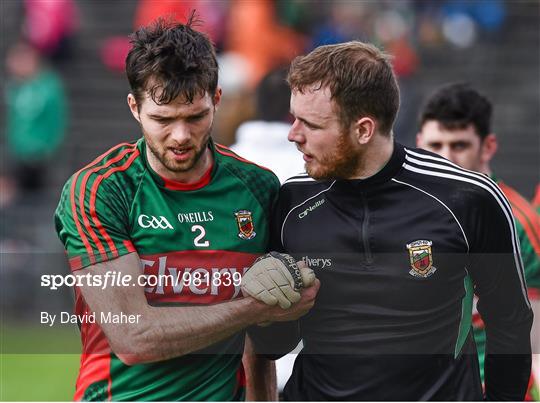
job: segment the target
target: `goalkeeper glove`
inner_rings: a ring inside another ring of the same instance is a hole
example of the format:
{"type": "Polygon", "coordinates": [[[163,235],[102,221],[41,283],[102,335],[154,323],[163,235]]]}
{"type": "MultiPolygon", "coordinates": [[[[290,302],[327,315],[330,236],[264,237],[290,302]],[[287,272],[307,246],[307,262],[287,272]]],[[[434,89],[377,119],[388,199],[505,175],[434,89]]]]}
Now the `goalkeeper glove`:
{"type": "Polygon", "coordinates": [[[274,305],[278,304],[283,309],[287,309],[293,304],[301,300],[300,289],[304,287],[308,287],[312,285],[315,279],[315,273],[302,262],[296,263],[293,257],[287,254],[283,254],[276,252],[271,252],[258,258],[252,266],[247,270],[242,279],[242,290],[244,295],[247,294],[269,305],[274,305]]]}

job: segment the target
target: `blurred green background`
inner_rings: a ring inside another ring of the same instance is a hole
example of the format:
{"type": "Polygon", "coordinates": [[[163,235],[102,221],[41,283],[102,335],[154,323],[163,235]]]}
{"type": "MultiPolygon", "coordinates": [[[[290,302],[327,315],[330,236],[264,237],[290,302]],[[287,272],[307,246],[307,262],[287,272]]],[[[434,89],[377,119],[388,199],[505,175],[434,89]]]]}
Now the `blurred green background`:
{"type": "Polygon", "coordinates": [[[5,326],[3,322],[0,332],[1,351],[0,358],[0,401],[72,401],[75,388],[75,383],[78,372],[80,355],[80,342],[77,327],[59,327],[51,328],[13,324],[5,326]],[[71,354],[61,354],[62,350],[71,354]],[[23,353],[27,351],[32,353],[23,353]]]}

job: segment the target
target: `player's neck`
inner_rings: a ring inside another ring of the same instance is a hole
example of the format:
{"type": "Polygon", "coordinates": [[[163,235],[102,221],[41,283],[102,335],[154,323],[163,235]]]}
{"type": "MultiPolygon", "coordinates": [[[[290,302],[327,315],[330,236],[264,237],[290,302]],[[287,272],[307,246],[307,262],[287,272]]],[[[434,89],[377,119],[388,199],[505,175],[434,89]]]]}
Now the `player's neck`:
{"type": "Polygon", "coordinates": [[[393,136],[388,136],[376,135],[363,151],[362,156],[359,158],[361,162],[353,178],[348,179],[366,179],[378,173],[387,164],[391,157],[394,149],[393,136]]]}
{"type": "Polygon", "coordinates": [[[197,183],[206,174],[213,164],[213,156],[210,148],[206,146],[205,150],[199,159],[192,168],[187,171],[181,172],[175,172],[168,169],[160,163],[151,158],[154,156],[148,155],[148,160],[152,168],[158,175],[167,180],[184,184],[188,184],[197,183]]]}
{"type": "Polygon", "coordinates": [[[480,167],[479,171],[482,173],[487,175],[491,177],[492,175],[492,171],[489,165],[490,164],[482,164],[480,167]]]}

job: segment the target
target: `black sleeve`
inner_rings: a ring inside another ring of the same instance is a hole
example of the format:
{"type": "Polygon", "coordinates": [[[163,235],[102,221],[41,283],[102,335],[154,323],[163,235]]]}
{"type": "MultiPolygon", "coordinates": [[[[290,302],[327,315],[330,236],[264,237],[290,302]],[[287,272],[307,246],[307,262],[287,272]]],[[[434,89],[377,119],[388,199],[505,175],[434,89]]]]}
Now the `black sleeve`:
{"type": "Polygon", "coordinates": [[[274,323],[268,326],[253,326],[247,329],[247,331],[253,343],[256,354],[263,354],[267,359],[275,360],[280,358],[293,350],[298,344],[300,340],[299,321],[292,321],[290,322],[284,322],[274,323]]]}
{"type": "Polygon", "coordinates": [[[527,296],[521,259],[512,213],[502,194],[485,194],[480,201],[481,205],[472,219],[475,223],[468,223],[473,230],[470,248],[469,272],[475,284],[475,291],[479,298],[478,309],[485,323],[486,335],[485,383],[487,400],[507,400],[520,401],[524,399],[528,384],[531,366],[531,355],[530,332],[532,324],[532,311],[527,296]]]}
{"type": "MultiPolygon", "coordinates": [[[[253,342],[257,354],[262,354],[271,359],[277,359],[285,355],[294,349],[301,339],[298,320],[297,321],[284,322],[274,323],[268,326],[253,326],[248,329],[249,336],[253,342]]],[[[281,225],[283,221],[281,207],[283,204],[283,195],[280,191],[280,196],[275,204],[271,215],[270,226],[270,238],[269,251],[286,252],[281,243],[281,225]]]]}

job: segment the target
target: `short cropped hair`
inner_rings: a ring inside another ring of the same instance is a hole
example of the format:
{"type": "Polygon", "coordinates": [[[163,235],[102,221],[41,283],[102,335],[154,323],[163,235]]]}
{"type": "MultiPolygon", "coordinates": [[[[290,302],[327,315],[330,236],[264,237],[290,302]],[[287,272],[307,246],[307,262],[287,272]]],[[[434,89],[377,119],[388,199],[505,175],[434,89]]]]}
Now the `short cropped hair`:
{"type": "Polygon", "coordinates": [[[491,131],[492,105],[490,101],[467,83],[452,83],[441,87],[432,94],[427,101],[420,116],[419,123],[421,128],[426,122],[431,120],[436,121],[448,130],[463,129],[472,124],[480,138],[484,139],[491,131]]]}
{"type": "Polygon", "coordinates": [[[302,92],[309,86],[318,84],[321,88],[328,87],[332,98],[338,106],[342,127],[347,128],[355,120],[363,116],[369,116],[377,120],[379,124],[379,131],[383,134],[390,134],[399,108],[400,99],[398,84],[391,65],[390,57],[373,45],[355,41],[331,45],[320,46],[307,55],[295,58],[291,65],[287,79],[292,91],[302,92]]]}
{"type": "Polygon", "coordinates": [[[132,93],[139,104],[144,97],[144,93],[148,92],[152,100],[158,104],[168,104],[181,95],[187,103],[192,103],[195,96],[203,96],[207,91],[212,97],[216,90],[218,82],[218,65],[214,46],[209,38],[204,34],[193,29],[198,22],[193,11],[185,24],[169,21],[161,18],[149,26],[140,28],[130,36],[132,47],[126,59],[126,72],[132,93]]]}

